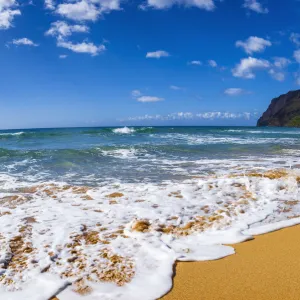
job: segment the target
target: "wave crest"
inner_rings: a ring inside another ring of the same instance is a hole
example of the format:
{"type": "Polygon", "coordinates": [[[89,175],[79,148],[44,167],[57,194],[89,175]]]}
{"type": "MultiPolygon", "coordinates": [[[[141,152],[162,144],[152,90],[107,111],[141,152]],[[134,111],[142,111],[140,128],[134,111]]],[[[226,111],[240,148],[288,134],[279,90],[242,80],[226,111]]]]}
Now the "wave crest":
{"type": "Polygon", "coordinates": [[[131,128],[129,128],[125,126],[126,127],[113,129],[114,134],[115,133],[122,134],[130,134],[135,132],[135,129],[131,128]]]}

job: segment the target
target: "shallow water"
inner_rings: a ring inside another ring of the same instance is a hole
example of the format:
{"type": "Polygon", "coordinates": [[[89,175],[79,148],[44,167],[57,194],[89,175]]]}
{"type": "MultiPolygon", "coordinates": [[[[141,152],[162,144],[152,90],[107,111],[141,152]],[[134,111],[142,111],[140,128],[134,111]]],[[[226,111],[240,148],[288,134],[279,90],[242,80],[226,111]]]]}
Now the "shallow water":
{"type": "Polygon", "coordinates": [[[230,160],[268,160],[268,164],[280,164],[287,166],[299,157],[300,129],[272,128],[263,129],[252,127],[147,127],[124,128],[94,128],[48,129],[0,131],[0,172],[17,176],[21,175],[23,180],[31,180],[37,176],[39,180],[52,180],[95,185],[108,179],[126,182],[158,182],[171,179],[185,179],[192,175],[200,173],[222,171],[221,166],[217,171],[213,161],[217,161],[220,165],[219,160],[227,166],[230,160]]]}
{"type": "Polygon", "coordinates": [[[172,269],[175,260],[210,260],[234,254],[234,248],[222,245],[246,240],[255,235],[300,222],[299,186],[300,182],[300,130],[284,128],[227,127],[126,127],[122,128],[85,128],[0,131],[0,296],[5,299],[41,299],[46,300],[55,294],[60,299],[116,299],[155,299],[167,292],[171,287],[172,269]]]}

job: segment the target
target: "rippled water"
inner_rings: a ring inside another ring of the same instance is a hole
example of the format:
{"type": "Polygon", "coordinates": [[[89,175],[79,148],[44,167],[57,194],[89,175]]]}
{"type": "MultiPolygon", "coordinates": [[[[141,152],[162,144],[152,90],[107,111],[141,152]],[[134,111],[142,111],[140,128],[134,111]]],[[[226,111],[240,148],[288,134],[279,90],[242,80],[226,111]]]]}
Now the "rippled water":
{"type": "Polygon", "coordinates": [[[124,128],[94,128],[48,129],[5,131],[0,131],[0,172],[25,176],[29,179],[36,176],[49,180],[57,180],[82,182],[92,184],[110,179],[117,179],[124,182],[157,181],[172,179],[181,179],[200,172],[216,171],[213,162],[217,160],[218,164],[223,163],[227,167],[230,160],[269,160],[271,164],[289,164],[298,158],[300,129],[275,128],[235,127],[142,127],[124,128]],[[200,168],[195,168],[196,164],[200,168]]]}

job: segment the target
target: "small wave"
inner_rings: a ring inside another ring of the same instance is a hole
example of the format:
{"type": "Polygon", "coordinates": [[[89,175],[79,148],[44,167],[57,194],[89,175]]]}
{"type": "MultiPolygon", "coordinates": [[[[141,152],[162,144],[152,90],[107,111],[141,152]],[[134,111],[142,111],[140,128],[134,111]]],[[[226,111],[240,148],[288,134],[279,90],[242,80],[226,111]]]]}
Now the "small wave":
{"type": "Polygon", "coordinates": [[[27,139],[28,138],[48,138],[64,136],[70,134],[70,133],[63,132],[59,132],[39,131],[24,131],[26,132],[20,131],[22,132],[1,132],[0,135],[0,139],[17,138],[27,139]]]}
{"type": "Polygon", "coordinates": [[[134,133],[135,131],[135,129],[126,127],[122,127],[124,128],[119,128],[113,129],[114,134],[115,133],[122,134],[127,134],[134,133]]]}
{"type": "Polygon", "coordinates": [[[154,133],[155,131],[156,130],[152,127],[144,127],[140,128],[136,128],[136,132],[141,133],[154,133]]]}
{"type": "Polygon", "coordinates": [[[266,131],[254,130],[252,131],[245,131],[246,133],[259,134],[284,134],[295,135],[300,134],[300,131],[266,131]]]}
{"type": "Polygon", "coordinates": [[[300,131],[283,131],[277,130],[279,131],[260,130],[241,130],[229,129],[231,130],[226,130],[226,132],[237,133],[242,133],[259,134],[283,134],[296,135],[300,134],[300,131]]]}
{"type": "Polygon", "coordinates": [[[235,130],[232,129],[228,130],[225,131],[229,132],[244,132],[244,130],[235,130]]]}
{"type": "Polygon", "coordinates": [[[109,156],[124,159],[129,159],[136,158],[138,153],[139,152],[135,149],[116,149],[114,150],[103,150],[101,151],[104,156],[109,156]]]}
{"type": "Polygon", "coordinates": [[[0,133],[0,136],[5,136],[9,137],[10,136],[19,136],[24,134],[24,132],[16,132],[14,133],[0,133]]]}

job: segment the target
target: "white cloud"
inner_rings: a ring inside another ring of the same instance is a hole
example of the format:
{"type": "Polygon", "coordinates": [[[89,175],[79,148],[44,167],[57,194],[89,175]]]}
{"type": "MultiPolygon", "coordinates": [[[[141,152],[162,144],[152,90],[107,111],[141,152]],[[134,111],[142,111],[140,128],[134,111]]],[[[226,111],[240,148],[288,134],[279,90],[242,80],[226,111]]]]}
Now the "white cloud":
{"type": "Polygon", "coordinates": [[[213,68],[217,67],[217,62],[214,60],[209,60],[208,62],[209,66],[213,67],[213,68]]]}
{"type": "Polygon", "coordinates": [[[281,82],[285,80],[286,76],[286,75],[283,71],[291,62],[290,60],[284,57],[274,57],[273,60],[274,61],[272,65],[271,64],[270,69],[268,72],[271,77],[276,80],[281,82]]]}
{"type": "Polygon", "coordinates": [[[144,102],[142,103],[151,102],[156,102],[163,101],[164,99],[164,98],[153,96],[151,96],[143,95],[141,91],[139,90],[133,90],[131,93],[132,97],[136,99],[139,102],[144,102]]]}
{"type": "MultiPolygon", "coordinates": [[[[60,47],[65,48],[77,53],[86,53],[95,56],[102,52],[106,50],[105,44],[98,45],[98,46],[91,42],[86,42],[86,41],[79,43],[74,43],[67,40],[67,37],[71,36],[74,33],[85,33],[89,32],[89,27],[85,25],[70,25],[63,21],[58,21],[52,23],[50,28],[45,34],[49,36],[54,36],[57,40],[57,46],[60,47]]],[[[64,56],[59,58],[65,58],[64,56]]]]}
{"type": "Polygon", "coordinates": [[[45,3],[44,4],[46,9],[53,10],[55,9],[55,1],[53,0],[45,0],[45,3]]]}
{"type": "Polygon", "coordinates": [[[190,65],[195,65],[199,66],[202,65],[202,62],[198,60],[194,60],[187,63],[190,65]]]}
{"type": "Polygon", "coordinates": [[[236,65],[236,67],[232,70],[233,76],[238,77],[249,79],[251,79],[255,78],[255,74],[253,72],[254,70],[261,69],[266,69],[270,68],[271,65],[269,61],[263,59],[259,59],[251,57],[241,59],[240,63],[236,65]]]}
{"type": "Polygon", "coordinates": [[[244,7],[257,13],[265,14],[269,12],[269,10],[268,9],[263,7],[261,3],[260,3],[256,0],[245,0],[243,5],[244,7]]]}
{"type": "Polygon", "coordinates": [[[138,97],[142,95],[143,94],[139,91],[141,90],[133,90],[131,93],[132,97],[138,97]]]}
{"type": "Polygon", "coordinates": [[[183,90],[184,88],[174,85],[172,85],[171,84],[170,89],[175,90],[183,90]]]}
{"type": "Polygon", "coordinates": [[[64,59],[68,57],[67,55],[59,55],[60,60],[61,59],[64,59]]]}
{"type": "Polygon", "coordinates": [[[15,8],[19,5],[18,4],[15,0],[0,0],[0,30],[3,29],[8,29],[8,28],[12,27],[12,23],[15,17],[16,16],[21,15],[21,11],[18,9],[15,8]]]}
{"type": "Polygon", "coordinates": [[[162,57],[169,57],[170,55],[169,53],[163,50],[159,50],[154,52],[149,52],[146,54],[146,58],[154,58],[158,59],[162,57]]]}
{"type": "Polygon", "coordinates": [[[236,47],[240,47],[244,49],[247,54],[252,54],[255,52],[262,52],[267,48],[265,47],[269,47],[273,44],[269,41],[255,36],[251,36],[245,41],[237,41],[236,43],[236,47]]]}
{"type": "Polygon", "coordinates": [[[290,64],[291,64],[291,61],[288,59],[284,57],[275,57],[273,58],[274,62],[274,66],[280,69],[282,69],[286,67],[290,64]]]}
{"type": "Polygon", "coordinates": [[[236,113],[232,112],[218,112],[215,111],[211,112],[203,112],[199,113],[185,112],[178,112],[170,114],[164,115],[147,115],[132,117],[119,121],[162,121],[185,120],[198,120],[196,119],[205,120],[214,120],[218,119],[225,120],[230,120],[241,119],[248,120],[252,118],[252,117],[256,118],[257,117],[255,113],[245,112],[236,113]]]}
{"type": "Polygon", "coordinates": [[[120,10],[120,0],[78,0],[80,1],[64,3],[58,5],[56,12],[61,15],[67,18],[78,21],[96,21],[102,13],[108,13],[113,10],[120,10]]]}
{"type": "Polygon", "coordinates": [[[299,47],[300,45],[300,34],[298,33],[291,33],[290,38],[290,39],[293,43],[299,47]]]}
{"type": "Polygon", "coordinates": [[[46,35],[54,36],[59,38],[63,38],[72,35],[72,33],[85,33],[89,31],[89,27],[88,27],[84,25],[68,25],[66,22],[62,21],[52,22],[50,29],[46,32],[46,35]]]}
{"type": "Polygon", "coordinates": [[[77,53],[85,53],[90,54],[93,56],[95,56],[106,50],[105,46],[103,45],[96,46],[94,43],[88,42],[77,43],[75,44],[71,42],[62,40],[58,40],[57,42],[57,46],[60,47],[65,48],[77,53]]]}
{"type": "Polygon", "coordinates": [[[21,38],[19,39],[13,39],[13,41],[11,43],[18,46],[20,45],[31,46],[37,47],[39,45],[33,42],[33,41],[27,38],[21,38]]]}
{"type": "Polygon", "coordinates": [[[100,12],[99,10],[94,4],[87,1],[80,1],[78,2],[72,3],[68,3],[60,4],[57,9],[56,12],[61,15],[70,19],[80,21],[95,21],[98,19],[100,12]]]}
{"type": "Polygon", "coordinates": [[[162,101],[165,99],[163,98],[162,98],[154,96],[141,96],[137,98],[138,103],[139,102],[144,102],[142,103],[149,102],[157,102],[162,101]]]}
{"type": "Polygon", "coordinates": [[[275,69],[271,69],[270,68],[269,73],[273,79],[277,80],[278,81],[284,81],[285,79],[285,74],[282,72],[274,70],[275,69]]]}
{"type": "Polygon", "coordinates": [[[211,11],[215,9],[215,5],[213,0],[147,0],[147,4],[143,4],[139,7],[142,9],[146,9],[148,7],[152,7],[156,9],[164,9],[169,8],[175,5],[189,7],[195,7],[209,11],[211,11]]]}
{"type": "Polygon", "coordinates": [[[224,93],[225,95],[232,96],[237,96],[245,93],[245,91],[243,89],[239,88],[229,88],[225,90],[224,93]]]}
{"type": "Polygon", "coordinates": [[[300,50],[296,50],[295,52],[294,50],[294,57],[297,62],[300,63],[300,50]]]}

